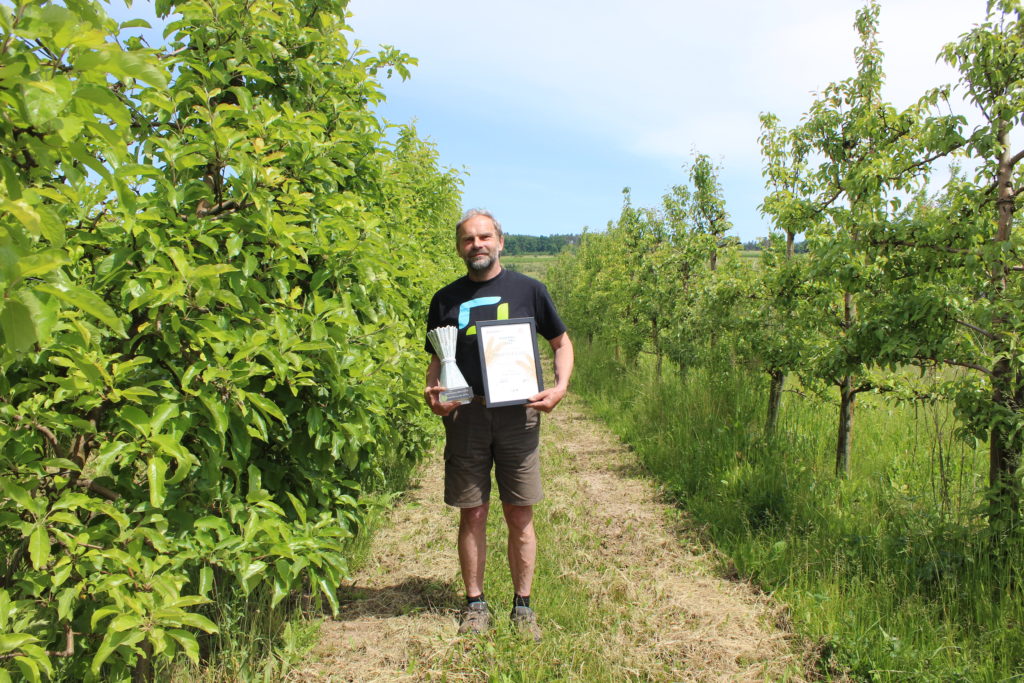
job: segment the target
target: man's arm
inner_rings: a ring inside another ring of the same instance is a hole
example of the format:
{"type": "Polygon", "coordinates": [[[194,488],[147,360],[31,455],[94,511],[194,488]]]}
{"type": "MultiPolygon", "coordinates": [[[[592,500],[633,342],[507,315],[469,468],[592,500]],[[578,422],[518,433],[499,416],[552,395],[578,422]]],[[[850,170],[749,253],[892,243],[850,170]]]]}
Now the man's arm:
{"type": "Polygon", "coordinates": [[[548,341],[554,353],[554,362],[556,385],[531,397],[530,401],[527,405],[543,412],[550,412],[560,402],[567,392],[569,381],[574,365],[574,353],[572,344],[566,332],[548,341]]]}
{"type": "Polygon", "coordinates": [[[439,394],[446,388],[440,386],[440,379],[441,362],[439,358],[436,354],[431,354],[431,360],[426,373],[426,387],[424,391],[424,396],[426,401],[432,412],[440,416],[445,416],[452,412],[460,403],[454,401],[443,403],[439,400],[439,394]]]}

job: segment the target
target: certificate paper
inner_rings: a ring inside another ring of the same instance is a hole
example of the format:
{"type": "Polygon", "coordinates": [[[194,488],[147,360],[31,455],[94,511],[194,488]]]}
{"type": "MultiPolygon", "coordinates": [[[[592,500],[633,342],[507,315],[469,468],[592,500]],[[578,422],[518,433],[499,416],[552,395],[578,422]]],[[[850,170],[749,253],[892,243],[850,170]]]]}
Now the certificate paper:
{"type": "Polygon", "coordinates": [[[504,320],[477,322],[477,330],[486,402],[487,407],[495,407],[524,404],[543,388],[540,363],[536,338],[535,322],[533,318],[519,318],[504,320]]]}

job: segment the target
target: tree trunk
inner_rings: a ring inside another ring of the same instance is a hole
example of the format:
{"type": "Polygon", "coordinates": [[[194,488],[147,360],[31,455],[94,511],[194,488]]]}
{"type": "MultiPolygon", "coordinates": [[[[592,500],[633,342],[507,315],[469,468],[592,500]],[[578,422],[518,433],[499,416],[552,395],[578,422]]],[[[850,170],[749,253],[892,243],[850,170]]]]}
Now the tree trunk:
{"type": "Polygon", "coordinates": [[[849,471],[849,458],[852,439],[852,428],[856,393],[853,388],[853,375],[846,375],[840,387],[841,400],[836,455],[836,466],[835,470],[838,477],[846,477],[849,471]]]}
{"type": "Polygon", "coordinates": [[[132,683],[151,683],[154,679],[154,673],[152,665],[152,660],[153,646],[148,640],[144,640],[141,644],[141,648],[143,652],[138,658],[132,672],[132,683]]]}
{"type": "Polygon", "coordinates": [[[786,375],[782,370],[774,370],[770,373],[771,379],[768,401],[766,422],[765,427],[765,436],[769,438],[773,437],[775,433],[779,414],[786,375]]]}
{"type": "MultiPolygon", "coordinates": [[[[1020,519],[1021,483],[1016,475],[1024,442],[1020,434],[1009,434],[1006,423],[996,420],[990,432],[990,466],[989,477],[992,494],[990,501],[990,522],[1000,531],[1008,531],[1017,525],[1020,519]]],[[[1003,121],[997,133],[1002,148],[999,161],[996,182],[997,231],[994,242],[1006,244],[1010,242],[1015,210],[1015,192],[1013,186],[1013,168],[1016,162],[1011,153],[1009,135],[1010,126],[1003,121]]],[[[993,405],[1012,413],[1020,413],[1024,407],[1024,387],[1022,381],[1024,372],[1012,349],[1002,348],[992,371],[993,405]]],[[[1002,255],[992,267],[989,297],[997,303],[1005,300],[1010,266],[1002,255]]],[[[1002,333],[1008,324],[1003,313],[993,319],[992,326],[997,334],[1002,333]]]]}
{"type": "Polygon", "coordinates": [[[662,354],[660,345],[658,319],[656,315],[652,319],[652,340],[654,351],[656,358],[656,377],[659,381],[662,376],[662,354]]]}
{"type": "MultiPolygon", "coordinates": [[[[1010,434],[1004,422],[996,421],[990,432],[990,463],[989,480],[992,493],[990,500],[990,525],[1000,532],[1010,531],[1020,523],[1021,485],[1016,475],[1021,462],[1022,449],[1024,442],[1020,434],[1010,434]]],[[[1024,378],[1020,370],[1014,372],[1009,359],[1004,357],[998,361],[993,371],[993,404],[1012,413],[1020,413],[1024,405],[1024,378]]]]}

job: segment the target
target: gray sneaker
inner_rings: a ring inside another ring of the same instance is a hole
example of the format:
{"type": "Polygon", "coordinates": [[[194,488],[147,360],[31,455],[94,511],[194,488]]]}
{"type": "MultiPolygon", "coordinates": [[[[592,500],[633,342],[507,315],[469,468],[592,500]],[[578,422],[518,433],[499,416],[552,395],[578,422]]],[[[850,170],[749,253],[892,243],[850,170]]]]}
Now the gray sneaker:
{"type": "Polygon", "coordinates": [[[476,634],[486,632],[490,627],[490,614],[485,601],[478,601],[469,604],[464,607],[461,617],[460,625],[458,631],[459,634],[476,634]]]}
{"type": "Polygon", "coordinates": [[[542,634],[537,622],[535,613],[531,608],[523,606],[515,606],[510,615],[513,626],[522,634],[530,637],[536,642],[541,642],[542,638],[542,634]]]}

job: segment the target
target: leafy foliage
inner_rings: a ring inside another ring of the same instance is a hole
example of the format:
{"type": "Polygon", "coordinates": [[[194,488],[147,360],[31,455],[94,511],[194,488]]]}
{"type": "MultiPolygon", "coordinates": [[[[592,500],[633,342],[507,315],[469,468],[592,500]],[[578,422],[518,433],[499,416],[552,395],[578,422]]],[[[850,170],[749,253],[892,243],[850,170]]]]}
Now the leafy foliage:
{"type": "Polygon", "coordinates": [[[166,53],[145,48],[138,39],[117,40],[123,28],[90,3],[0,5],[0,169],[5,180],[0,195],[0,512],[4,561],[0,583],[0,662],[29,679],[118,680],[150,674],[179,653],[197,661],[201,648],[195,632],[217,632],[201,605],[269,587],[274,605],[296,590],[314,590],[336,609],[335,588],[347,572],[345,547],[377,493],[399,484],[411,463],[428,448],[430,428],[418,397],[422,309],[435,280],[454,268],[449,232],[457,214],[458,178],[437,166],[435,151],[407,128],[390,145],[372,106],[383,98],[375,74],[383,68],[406,76],[411,59],[389,48],[376,56],[348,46],[344,2],[221,1],[175,3],[166,53]]]}
{"type": "Polygon", "coordinates": [[[798,126],[786,130],[771,113],[762,116],[767,194],[761,208],[774,224],[757,267],[735,272],[715,268],[728,222],[708,157],[699,154],[688,172],[693,186],[674,188],[659,210],[626,207],[604,236],[590,236],[556,268],[558,289],[572,320],[593,337],[621,347],[629,359],[646,350],[686,367],[728,355],[773,377],[766,432],[771,434],[786,374],[798,373],[806,389],[839,388],[840,416],[836,444],[836,472],[842,477],[849,469],[855,399],[862,392],[880,392],[910,401],[950,400],[960,421],[959,435],[972,445],[977,438],[989,441],[991,490],[987,518],[995,539],[1020,527],[1024,444],[1024,366],[1021,355],[1023,262],[1018,212],[1024,151],[1013,151],[1009,133],[1024,122],[1024,71],[1020,59],[1024,37],[1020,2],[988,2],[987,17],[939,55],[960,71],[959,86],[985,122],[971,130],[949,99],[953,85],[929,90],[913,105],[901,111],[882,99],[883,55],[877,38],[879,5],[871,1],[856,14],[856,73],[823,88],[798,126]],[[938,194],[928,194],[937,160],[965,157],[975,176],[955,171],[938,194]],[[943,382],[923,390],[919,377],[946,367],[943,382]],[[707,268],[698,268],[692,249],[711,255],[707,268]],[[796,254],[797,236],[807,236],[808,254],[796,254]]]}

